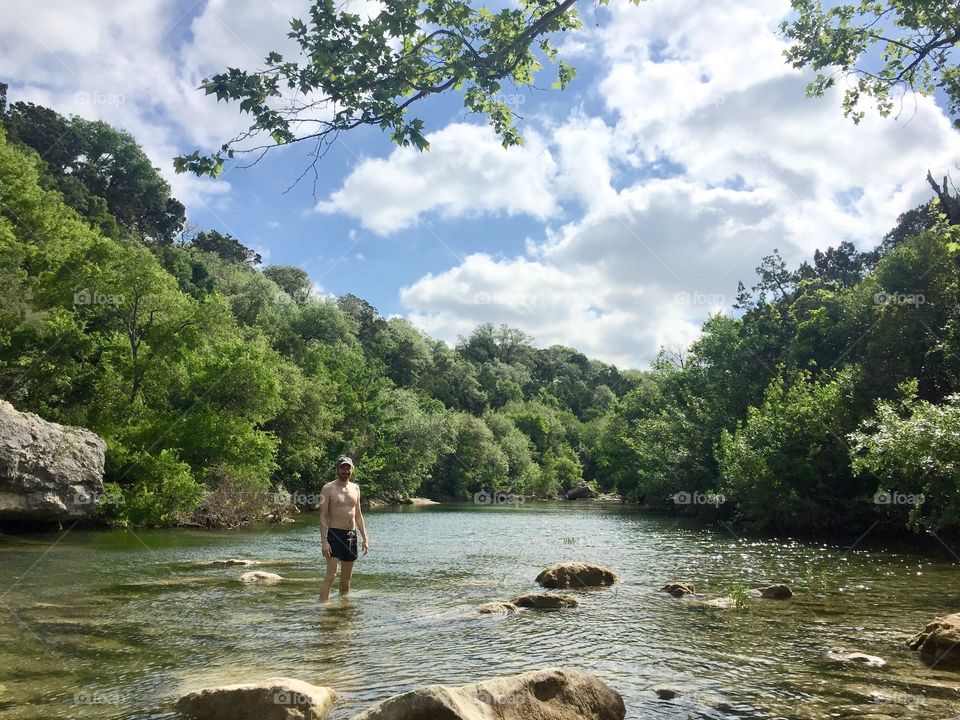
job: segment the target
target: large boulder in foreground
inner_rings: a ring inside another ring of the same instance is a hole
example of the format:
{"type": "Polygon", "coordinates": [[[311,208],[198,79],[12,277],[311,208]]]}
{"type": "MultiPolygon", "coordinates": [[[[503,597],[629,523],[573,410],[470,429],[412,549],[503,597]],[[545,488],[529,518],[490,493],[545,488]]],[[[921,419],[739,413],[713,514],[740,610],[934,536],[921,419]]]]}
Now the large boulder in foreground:
{"type": "Polygon", "coordinates": [[[567,607],[579,607],[579,602],[575,597],[563,594],[537,593],[532,593],[515,597],[509,602],[518,607],[532,608],[539,609],[557,609],[567,607]]]}
{"type": "Polygon", "coordinates": [[[102,491],[106,443],[90,430],[49,422],[32,413],[20,413],[8,402],[0,400],[0,524],[42,524],[86,519],[94,514],[102,491]]]}
{"type": "Polygon", "coordinates": [[[177,701],[176,709],[185,716],[197,720],[320,720],[325,717],[337,698],[336,692],[328,687],[317,686],[295,679],[279,677],[271,678],[259,683],[241,684],[205,689],[186,694],[177,701]]]}
{"type": "Polygon", "coordinates": [[[960,667],[960,612],[936,618],[931,622],[917,635],[910,641],[909,647],[914,650],[918,650],[925,660],[935,662],[940,666],[947,666],[954,670],[960,667]]]}
{"type": "Polygon", "coordinates": [[[603,586],[611,585],[618,580],[617,575],[608,569],[592,564],[576,562],[554,564],[540,572],[536,578],[536,582],[545,587],[554,589],[559,588],[603,586]]]}
{"type": "Polygon", "coordinates": [[[594,676],[573,669],[548,668],[457,687],[431,685],[395,696],[356,716],[352,720],[621,720],[625,717],[625,707],[621,695],[594,676]]]}

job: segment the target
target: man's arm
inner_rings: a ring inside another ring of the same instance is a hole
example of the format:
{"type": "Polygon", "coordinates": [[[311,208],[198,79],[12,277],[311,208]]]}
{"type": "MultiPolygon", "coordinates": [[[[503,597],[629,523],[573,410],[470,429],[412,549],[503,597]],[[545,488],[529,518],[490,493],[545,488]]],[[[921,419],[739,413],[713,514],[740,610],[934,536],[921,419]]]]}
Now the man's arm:
{"type": "Polygon", "coordinates": [[[322,553],[324,558],[331,558],[331,549],[327,539],[327,533],[329,522],[329,501],[328,484],[323,487],[320,494],[320,505],[319,509],[320,517],[320,528],[322,544],[322,553]]]}
{"type": "Polygon", "coordinates": [[[360,490],[358,485],[357,491],[356,510],[356,523],[362,538],[362,549],[364,556],[368,552],[370,545],[366,532],[364,519],[362,513],[360,501],[360,490]]]}

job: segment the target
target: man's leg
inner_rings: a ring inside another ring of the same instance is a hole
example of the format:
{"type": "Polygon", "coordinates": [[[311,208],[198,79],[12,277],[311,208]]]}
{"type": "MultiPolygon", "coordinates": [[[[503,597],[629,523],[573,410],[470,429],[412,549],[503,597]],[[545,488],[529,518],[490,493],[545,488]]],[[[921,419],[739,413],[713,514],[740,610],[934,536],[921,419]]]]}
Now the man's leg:
{"type": "Polygon", "coordinates": [[[340,575],[339,588],[340,595],[345,595],[349,593],[352,570],[354,563],[345,561],[341,564],[341,571],[340,575]]]}
{"type": "Polygon", "coordinates": [[[337,572],[338,558],[331,556],[327,561],[326,574],[321,588],[320,597],[321,602],[329,599],[330,592],[337,572]]]}

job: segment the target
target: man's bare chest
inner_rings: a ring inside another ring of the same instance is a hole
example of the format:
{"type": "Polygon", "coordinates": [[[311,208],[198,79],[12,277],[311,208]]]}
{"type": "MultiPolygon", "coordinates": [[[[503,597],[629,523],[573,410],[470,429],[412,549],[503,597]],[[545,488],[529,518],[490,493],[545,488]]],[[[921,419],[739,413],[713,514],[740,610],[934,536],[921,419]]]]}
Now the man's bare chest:
{"type": "Polygon", "coordinates": [[[356,504],[356,495],[348,490],[344,490],[342,491],[335,491],[330,494],[330,502],[332,506],[339,508],[351,507],[356,504]]]}

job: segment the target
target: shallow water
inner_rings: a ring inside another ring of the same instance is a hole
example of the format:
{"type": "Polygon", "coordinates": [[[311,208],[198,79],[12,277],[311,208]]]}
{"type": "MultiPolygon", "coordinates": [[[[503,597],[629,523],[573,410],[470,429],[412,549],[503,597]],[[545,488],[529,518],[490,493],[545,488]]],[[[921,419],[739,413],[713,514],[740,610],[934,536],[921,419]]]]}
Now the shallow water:
{"type": "Polygon", "coordinates": [[[427,683],[464,684],[488,677],[556,665],[577,667],[593,672],[624,695],[628,718],[798,718],[849,717],[871,703],[884,713],[883,700],[903,708],[902,717],[949,718],[960,715],[960,674],[927,667],[904,644],[934,616],[960,610],[959,564],[937,543],[940,556],[780,541],[741,540],[725,529],[710,529],[614,508],[526,503],[516,507],[412,507],[366,513],[374,549],[356,564],[352,596],[323,606],[317,601],[322,564],[316,515],[301,514],[293,524],[214,532],[185,530],[87,531],[0,538],[0,720],[63,718],[175,719],[172,704],[183,692],[201,687],[286,675],[335,688],[342,696],[331,717],[341,720],[390,695],[427,683]],[[537,589],[532,579],[549,563],[576,560],[600,563],[621,575],[623,581],[611,588],[576,591],[581,607],[553,612],[524,611],[512,616],[478,616],[476,606],[537,589]],[[724,595],[730,583],[788,582],[797,594],[791,601],[750,600],[745,611],[710,609],[657,592],[670,580],[693,580],[704,599],[724,595]],[[244,586],[236,580],[246,568],[199,566],[204,561],[234,557],[256,560],[285,579],[275,586],[244,586]],[[882,656],[890,665],[882,669],[830,664],[822,655],[835,646],[882,656]],[[682,693],[673,701],[660,701],[652,689],[668,686],[682,693]]]}

